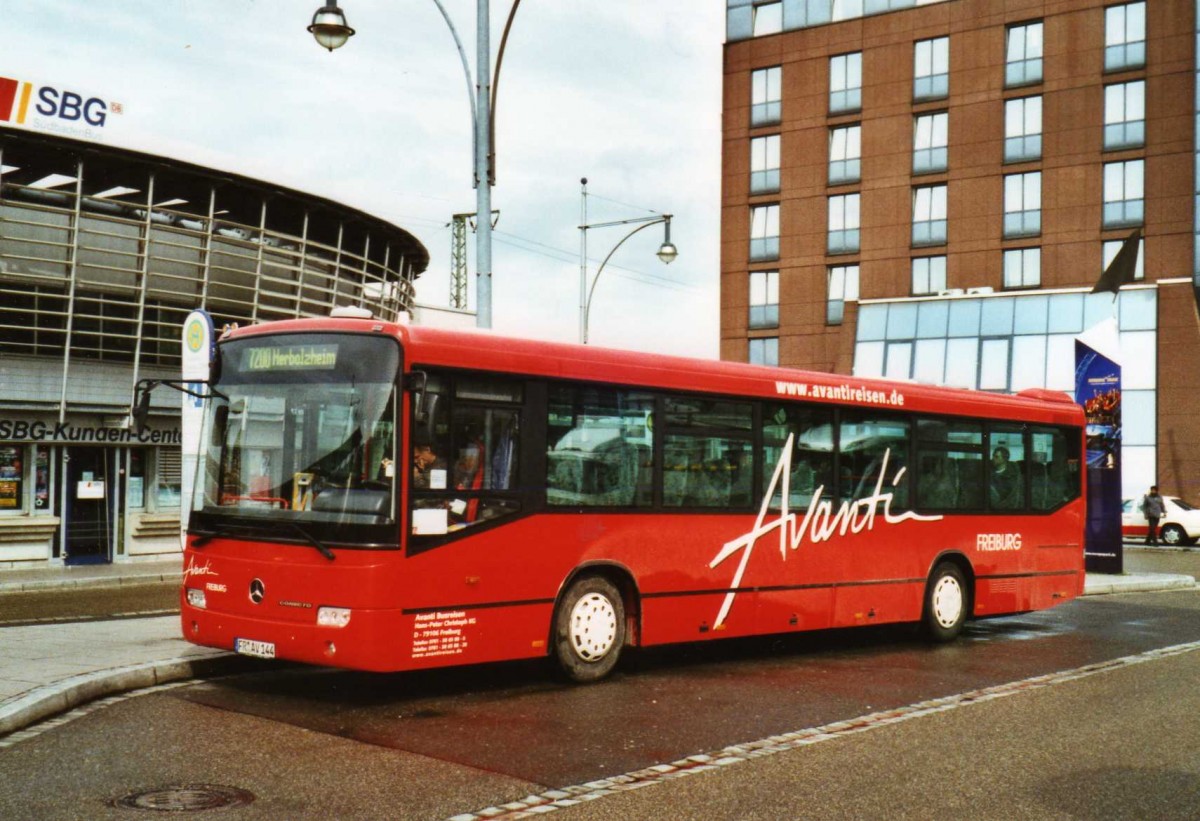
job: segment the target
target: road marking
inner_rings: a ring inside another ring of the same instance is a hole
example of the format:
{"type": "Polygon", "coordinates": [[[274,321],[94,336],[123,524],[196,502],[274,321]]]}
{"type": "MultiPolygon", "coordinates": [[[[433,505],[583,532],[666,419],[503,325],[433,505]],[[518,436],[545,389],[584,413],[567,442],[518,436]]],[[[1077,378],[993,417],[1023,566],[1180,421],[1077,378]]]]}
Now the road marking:
{"type": "Polygon", "coordinates": [[[1147,662],[1200,650],[1200,641],[1168,647],[1063,671],[939,698],[808,729],[785,733],[664,764],[657,765],[609,778],[549,791],[512,802],[454,816],[448,821],[502,821],[538,816],[606,796],[656,785],[696,774],[890,725],[1008,696],[1040,689],[1147,662]]]}

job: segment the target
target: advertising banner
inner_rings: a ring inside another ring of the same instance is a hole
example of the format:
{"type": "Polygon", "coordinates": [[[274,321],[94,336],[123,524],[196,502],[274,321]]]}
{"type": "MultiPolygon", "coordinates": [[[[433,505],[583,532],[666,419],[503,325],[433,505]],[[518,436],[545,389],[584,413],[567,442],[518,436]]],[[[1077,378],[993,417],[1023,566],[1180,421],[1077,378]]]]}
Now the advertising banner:
{"type": "Polygon", "coordinates": [[[1087,451],[1086,456],[1088,493],[1085,541],[1085,565],[1088,572],[1119,574],[1123,569],[1121,521],[1121,372],[1115,320],[1107,320],[1076,338],[1075,399],[1084,409],[1087,422],[1087,451]]]}

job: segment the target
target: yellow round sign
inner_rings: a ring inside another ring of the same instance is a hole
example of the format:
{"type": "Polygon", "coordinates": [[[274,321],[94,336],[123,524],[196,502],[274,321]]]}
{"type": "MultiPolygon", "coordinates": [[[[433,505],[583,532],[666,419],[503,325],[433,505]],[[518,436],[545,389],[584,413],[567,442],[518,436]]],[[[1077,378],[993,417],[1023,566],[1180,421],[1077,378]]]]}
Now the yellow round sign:
{"type": "Polygon", "coordinates": [[[188,348],[193,352],[199,352],[203,344],[204,336],[204,330],[203,323],[199,318],[195,318],[188,326],[185,335],[188,348]]]}

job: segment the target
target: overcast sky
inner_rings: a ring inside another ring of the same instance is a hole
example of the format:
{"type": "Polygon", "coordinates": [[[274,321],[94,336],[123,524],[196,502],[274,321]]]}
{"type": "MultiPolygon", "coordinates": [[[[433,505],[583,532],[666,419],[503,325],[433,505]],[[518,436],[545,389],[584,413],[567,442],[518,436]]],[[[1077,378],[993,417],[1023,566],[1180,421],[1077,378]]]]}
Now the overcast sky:
{"type": "MultiPolygon", "coordinates": [[[[420,303],[447,305],[451,213],[473,211],[471,120],[464,73],[450,33],[433,0],[345,0],[340,4],[357,33],[344,48],[329,54],[304,31],[320,1],[309,0],[5,0],[0,75],[119,102],[124,110],[101,130],[107,143],[246,174],[338,200],[388,220],[414,233],[429,249],[432,265],[417,284],[420,303]]],[[[671,233],[680,257],[667,267],[654,256],[663,235],[656,225],[631,238],[606,267],[592,306],[591,335],[594,344],[715,357],[718,349],[720,114],[724,2],[708,0],[526,0],[517,11],[500,78],[497,123],[498,178],[492,203],[501,213],[494,237],[494,328],[505,333],[571,341],[578,336],[580,177],[589,178],[589,222],[633,218],[654,211],[675,214],[671,233]]],[[[471,0],[444,0],[473,65],[476,3],[471,0]]],[[[622,228],[589,231],[591,272],[623,235],[622,228]]],[[[510,3],[492,0],[492,47],[496,51],[510,3]]],[[[468,239],[474,309],[474,236],[468,239]]]]}

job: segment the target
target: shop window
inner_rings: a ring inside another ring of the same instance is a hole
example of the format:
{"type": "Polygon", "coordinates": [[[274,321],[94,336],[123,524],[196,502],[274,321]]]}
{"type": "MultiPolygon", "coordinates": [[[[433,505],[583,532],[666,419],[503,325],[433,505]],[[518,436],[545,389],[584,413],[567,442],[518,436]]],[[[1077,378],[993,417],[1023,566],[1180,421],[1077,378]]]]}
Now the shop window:
{"type": "Polygon", "coordinates": [[[26,481],[27,447],[23,445],[0,445],[0,513],[27,511],[27,502],[25,497],[26,481]]]}

